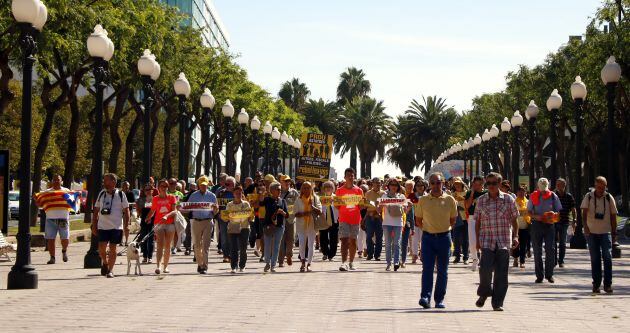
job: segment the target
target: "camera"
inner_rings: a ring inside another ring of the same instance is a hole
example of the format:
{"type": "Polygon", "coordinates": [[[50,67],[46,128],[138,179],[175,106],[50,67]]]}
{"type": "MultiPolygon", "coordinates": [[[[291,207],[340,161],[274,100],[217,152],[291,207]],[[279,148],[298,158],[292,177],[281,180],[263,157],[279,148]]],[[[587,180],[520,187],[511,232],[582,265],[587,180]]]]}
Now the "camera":
{"type": "Polygon", "coordinates": [[[597,213],[596,211],[595,215],[595,219],[602,220],[604,219],[604,213],[597,213]]]}
{"type": "Polygon", "coordinates": [[[102,208],[100,212],[101,215],[110,215],[111,213],[111,209],[109,208],[102,208]]]}

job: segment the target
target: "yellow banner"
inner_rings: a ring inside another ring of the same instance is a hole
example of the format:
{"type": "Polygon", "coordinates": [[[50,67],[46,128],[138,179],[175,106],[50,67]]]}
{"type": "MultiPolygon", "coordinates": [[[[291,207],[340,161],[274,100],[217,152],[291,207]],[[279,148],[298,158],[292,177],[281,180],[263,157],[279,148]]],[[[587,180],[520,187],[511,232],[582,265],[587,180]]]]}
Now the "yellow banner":
{"type": "Polygon", "coordinates": [[[287,213],[291,215],[294,214],[294,205],[287,205],[288,212],[287,213]]]}
{"type": "Polygon", "coordinates": [[[247,200],[251,203],[258,202],[259,200],[259,194],[255,193],[251,193],[247,195],[247,200]]]}
{"type": "Polygon", "coordinates": [[[217,198],[218,205],[221,206],[227,206],[228,203],[233,201],[233,198],[217,198]]]}
{"type": "Polygon", "coordinates": [[[363,197],[359,195],[346,195],[342,196],[335,196],[334,199],[334,205],[337,206],[351,206],[358,205],[363,201],[363,197]]]}
{"type": "Polygon", "coordinates": [[[322,206],[326,206],[327,207],[332,205],[333,203],[333,197],[331,196],[320,196],[320,199],[322,206]]]}
{"type": "Polygon", "coordinates": [[[250,218],[253,217],[254,211],[250,208],[249,210],[245,210],[228,212],[228,218],[230,221],[239,222],[250,218]]]}

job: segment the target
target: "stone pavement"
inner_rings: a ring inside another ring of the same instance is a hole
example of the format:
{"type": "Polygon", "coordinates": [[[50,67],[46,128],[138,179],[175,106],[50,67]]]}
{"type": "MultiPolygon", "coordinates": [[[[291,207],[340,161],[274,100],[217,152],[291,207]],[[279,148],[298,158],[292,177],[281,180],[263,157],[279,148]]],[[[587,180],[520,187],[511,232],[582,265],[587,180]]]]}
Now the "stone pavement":
{"type": "Polygon", "coordinates": [[[69,248],[70,262],[46,265],[46,252],[33,252],[33,262],[39,274],[39,290],[6,290],[6,279],[12,263],[0,262],[0,332],[336,332],[406,332],[432,329],[436,332],[629,332],[630,326],[627,310],[630,299],[630,249],[625,249],[624,258],[614,260],[614,294],[590,296],[590,271],[587,250],[569,250],[565,268],[556,270],[556,283],[535,285],[531,258],[524,270],[510,268],[510,287],[505,304],[505,313],[493,312],[488,301],[484,309],[476,309],[475,304],[478,275],[462,264],[450,265],[448,290],[446,298],[447,310],[420,309],[418,303],[421,265],[410,265],[398,272],[385,272],[385,262],[359,261],[358,271],[342,273],[338,271],[339,261],[321,263],[319,252],[311,273],[299,273],[299,264],[280,268],[276,274],[262,274],[262,266],[250,251],[246,272],[232,276],[227,264],[222,264],[215,250],[208,275],[198,275],[191,257],[178,253],[174,258],[168,275],[155,276],[153,265],[143,265],[144,276],[126,276],[126,257],[119,257],[114,280],[101,277],[98,270],[82,270],[83,257],[89,243],[75,243],[69,248]]]}

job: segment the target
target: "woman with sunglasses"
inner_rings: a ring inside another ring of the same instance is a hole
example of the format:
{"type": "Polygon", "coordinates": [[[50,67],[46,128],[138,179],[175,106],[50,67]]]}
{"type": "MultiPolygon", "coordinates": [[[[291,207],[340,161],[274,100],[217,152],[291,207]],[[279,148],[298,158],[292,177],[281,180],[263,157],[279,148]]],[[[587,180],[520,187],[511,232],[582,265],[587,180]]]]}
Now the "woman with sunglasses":
{"type": "Polygon", "coordinates": [[[299,241],[299,251],[301,262],[300,272],[311,272],[311,264],[315,249],[314,248],[315,239],[317,232],[315,228],[315,218],[321,214],[322,208],[319,197],[314,192],[311,182],[304,182],[301,187],[299,197],[294,204],[295,215],[296,219],[295,223],[299,241]]]}
{"type": "MultiPolygon", "coordinates": [[[[409,209],[407,204],[392,203],[388,204],[379,203],[378,209],[382,216],[383,232],[385,241],[386,263],[387,261],[386,271],[390,271],[393,259],[394,271],[398,270],[400,266],[401,236],[403,227],[406,219],[405,215],[409,209]]],[[[399,181],[395,178],[391,178],[388,183],[386,193],[381,196],[381,199],[405,199],[404,195],[400,193],[401,189],[399,181]]]]}
{"type": "MultiPolygon", "coordinates": [[[[412,258],[412,264],[416,264],[420,254],[420,243],[422,236],[422,231],[420,227],[416,226],[414,222],[414,229],[412,237],[412,242],[411,246],[413,255],[412,258]]],[[[409,197],[409,199],[414,206],[418,203],[419,198],[425,195],[427,187],[426,182],[421,179],[415,183],[414,188],[414,192],[409,197]]]]}
{"type": "Polygon", "coordinates": [[[157,243],[157,249],[156,258],[157,267],[155,271],[156,274],[165,273],[169,273],[168,266],[171,254],[170,247],[176,230],[174,220],[177,213],[177,196],[167,194],[168,186],[168,182],[165,178],[158,182],[158,196],[153,197],[150,211],[146,219],[153,218],[156,225],[155,232],[157,243]],[[163,258],[162,267],[160,265],[163,258]]]}
{"type": "Polygon", "coordinates": [[[136,202],[136,212],[138,212],[140,216],[140,234],[138,238],[141,242],[146,236],[147,238],[141,245],[141,250],[143,254],[143,258],[142,263],[152,263],[152,259],[154,248],[154,238],[152,235],[148,237],[147,236],[153,229],[154,224],[152,219],[148,219],[147,217],[150,211],[153,198],[153,187],[149,184],[145,184],[140,194],[139,198],[136,202]]]}

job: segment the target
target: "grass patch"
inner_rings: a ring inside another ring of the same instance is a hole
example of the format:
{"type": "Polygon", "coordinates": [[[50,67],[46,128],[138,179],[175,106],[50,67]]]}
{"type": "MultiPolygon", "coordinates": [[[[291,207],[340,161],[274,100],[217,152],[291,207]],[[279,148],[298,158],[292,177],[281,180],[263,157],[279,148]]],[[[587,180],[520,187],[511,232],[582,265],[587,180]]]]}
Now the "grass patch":
{"type": "MultiPolygon", "coordinates": [[[[70,229],[71,231],[76,230],[83,230],[91,228],[89,223],[84,223],[82,219],[80,220],[71,220],[70,223],[70,229]]],[[[37,234],[42,234],[44,233],[40,231],[39,220],[38,218],[38,225],[33,227],[30,227],[30,233],[34,235],[37,234]]],[[[17,225],[16,227],[9,227],[8,230],[8,234],[9,236],[13,236],[17,235],[18,229],[17,225]]]]}

